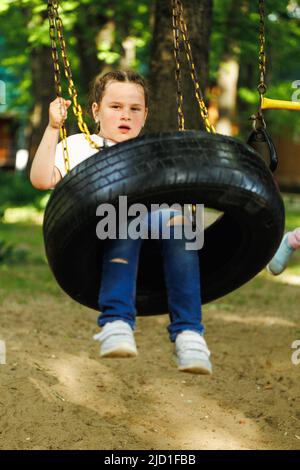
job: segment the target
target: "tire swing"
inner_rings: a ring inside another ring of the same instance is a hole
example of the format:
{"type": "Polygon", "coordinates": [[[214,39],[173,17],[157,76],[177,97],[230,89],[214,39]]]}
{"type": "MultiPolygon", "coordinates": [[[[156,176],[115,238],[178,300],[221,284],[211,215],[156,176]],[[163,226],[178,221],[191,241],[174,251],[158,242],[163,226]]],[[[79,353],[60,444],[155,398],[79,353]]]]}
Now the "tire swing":
{"type": "MultiPolygon", "coordinates": [[[[53,191],[46,207],[43,227],[46,255],[51,269],[60,287],[72,298],[83,305],[98,310],[97,295],[100,286],[103,242],[96,237],[96,226],[99,221],[95,210],[102,203],[118,204],[118,195],[127,195],[129,204],[137,202],[147,205],[158,203],[203,204],[224,213],[205,230],[204,247],[198,252],[201,271],[202,302],[207,302],[229,293],[254,277],[272,258],[282,238],[284,226],[284,205],[271,173],[262,157],[250,146],[230,137],[216,134],[208,119],[208,115],[196,76],[181,3],[177,0],[172,0],[174,48],[177,84],[179,131],[145,135],[101,150],[69,171],[65,127],[61,129],[67,174],[57,185],[53,191]],[[179,37],[181,31],[201,114],[207,132],[195,130],[184,131],[184,119],[181,106],[182,96],[180,82],[179,37]]],[[[146,240],[141,248],[136,300],[138,315],[160,314],[168,311],[166,291],[159,243],[154,240],[146,240]]],[[[94,147],[83,119],[66,53],[57,1],[49,0],[48,5],[52,51],[57,96],[61,96],[59,65],[56,44],[56,31],[61,48],[65,72],[69,84],[69,90],[79,127],[94,147]]]]}

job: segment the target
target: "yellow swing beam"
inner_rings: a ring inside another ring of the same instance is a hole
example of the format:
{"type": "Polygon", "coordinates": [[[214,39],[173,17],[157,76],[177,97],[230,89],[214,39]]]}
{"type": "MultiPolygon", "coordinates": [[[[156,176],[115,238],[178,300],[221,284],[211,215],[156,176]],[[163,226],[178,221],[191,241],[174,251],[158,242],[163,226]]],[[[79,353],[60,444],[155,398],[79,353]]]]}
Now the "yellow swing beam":
{"type": "Polygon", "coordinates": [[[262,96],[261,99],[261,109],[282,109],[300,111],[300,102],[292,101],[279,100],[266,98],[267,97],[262,96]]]}

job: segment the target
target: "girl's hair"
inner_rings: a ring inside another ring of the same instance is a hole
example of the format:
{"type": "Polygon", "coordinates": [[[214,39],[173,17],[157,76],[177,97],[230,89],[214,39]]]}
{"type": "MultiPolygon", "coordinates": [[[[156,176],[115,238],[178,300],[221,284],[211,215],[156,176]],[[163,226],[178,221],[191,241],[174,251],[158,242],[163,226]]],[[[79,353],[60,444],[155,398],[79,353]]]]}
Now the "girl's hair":
{"type": "Polygon", "coordinates": [[[89,109],[92,116],[91,107],[92,109],[92,103],[95,102],[98,104],[102,101],[107,84],[112,81],[132,83],[142,86],[144,91],[145,101],[145,106],[148,107],[149,96],[149,92],[145,81],[143,77],[134,71],[122,71],[118,70],[108,72],[103,75],[96,76],[92,83],[89,99],[89,109]]]}

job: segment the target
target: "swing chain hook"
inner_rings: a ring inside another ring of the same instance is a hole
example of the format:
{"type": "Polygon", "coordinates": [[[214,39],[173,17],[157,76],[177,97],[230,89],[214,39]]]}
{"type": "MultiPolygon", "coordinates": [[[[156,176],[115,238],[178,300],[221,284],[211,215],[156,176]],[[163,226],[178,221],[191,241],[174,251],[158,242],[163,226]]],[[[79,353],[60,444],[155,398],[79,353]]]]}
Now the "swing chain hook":
{"type": "Polygon", "coordinates": [[[251,115],[249,119],[252,120],[252,126],[254,131],[258,131],[262,129],[266,129],[266,123],[263,116],[262,112],[258,111],[258,113],[256,114],[251,115]]]}
{"type": "Polygon", "coordinates": [[[263,116],[262,107],[264,94],[266,93],[267,87],[266,82],[265,84],[266,66],[265,39],[265,0],[259,0],[259,62],[259,66],[260,80],[258,84],[257,88],[260,98],[258,110],[256,114],[251,115],[249,119],[253,121],[252,126],[254,131],[258,131],[262,129],[266,129],[266,123],[263,116]]]}
{"type": "Polygon", "coordinates": [[[264,0],[259,0],[259,15],[260,19],[259,24],[259,64],[260,80],[257,87],[260,97],[259,107],[257,113],[251,116],[250,118],[253,122],[253,129],[248,139],[247,143],[253,148],[260,153],[262,157],[268,160],[270,170],[273,172],[276,170],[278,163],[278,158],[275,146],[274,146],[273,142],[266,129],[266,123],[263,116],[263,99],[267,89],[267,86],[265,82],[266,68],[265,39],[265,4],[264,0]]]}

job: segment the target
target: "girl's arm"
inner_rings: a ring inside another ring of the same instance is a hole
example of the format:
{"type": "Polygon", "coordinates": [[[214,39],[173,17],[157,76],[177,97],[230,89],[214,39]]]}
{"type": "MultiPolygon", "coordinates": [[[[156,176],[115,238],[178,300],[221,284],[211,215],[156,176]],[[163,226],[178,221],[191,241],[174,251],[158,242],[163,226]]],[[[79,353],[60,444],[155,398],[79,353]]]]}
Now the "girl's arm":
{"type": "Polygon", "coordinates": [[[71,105],[71,100],[65,100],[62,98],[57,98],[50,104],[49,111],[49,122],[33,160],[30,172],[30,180],[33,186],[38,189],[45,190],[53,188],[60,181],[61,177],[60,173],[55,166],[55,154],[59,136],[59,129],[67,117],[67,108],[71,105]]]}

